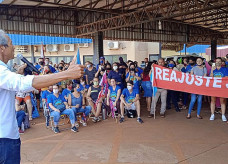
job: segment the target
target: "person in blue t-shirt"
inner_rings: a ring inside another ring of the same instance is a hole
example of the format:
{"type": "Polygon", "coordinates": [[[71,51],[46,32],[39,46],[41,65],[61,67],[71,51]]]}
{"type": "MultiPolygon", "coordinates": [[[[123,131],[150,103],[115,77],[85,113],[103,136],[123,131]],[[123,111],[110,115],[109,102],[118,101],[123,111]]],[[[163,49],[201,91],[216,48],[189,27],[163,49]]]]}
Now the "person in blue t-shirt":
{"type": "Polygon", "coordinates": [[[50,116],[54,117],[54,130],[53,128],[54,133],[58,133],[60,132],[58,126],[58,125],[60,118],[61,115],[65,114],[69,116],[70,120],[72,126],[71,131],[75,132],[79,131],[78,130],[75,125],[75,115],[73,110],[71,109],[70,108],[64,97],[60,94],[59,93],[59,85],[55,84],[54,86],[53,84],[53,94],[51,94],[47,97],[47,101],[49,106],[50,112],[50,116]]]}
{"type": "Polygon", "coordinates": [[[62,92],[62,94],[67,101],[68,101],[68,97],[70,93],[71,95],[72,87],[72,81],[70,80],[69,82],[68,80],[66,86],[67,84],[67,88],[65,88],[62,92]]]}
{"type": "MultiPolygon", "coordinates": [[[[211,72],[210,76],[213,77],[220,77],[218,78],[227,77],[228,75],[228,71],[226,67],[221,67],[222,63],[222,59],[219,57],[217,57],[215,61],[216,61],[215,66],[212,66],[211,72]]],[[[227,120],[225,115],[226,107],[226,98],[224,98],[220,97],[221,108],[222,112],[222,121],[226,122],[227,120]]],[[[210,120],[214,120],[215,118],[215,114],[214,116],[215,109],[216,97],[213,97],[212,95],[211,100],[211,115],[210,120]]]]}
{"type": "Polygon", "coordinates": [[[96,69],[97,70],[102,67],[104,68],[105,66],[105,57],[103,56],[101,56],[99,62],[99,64],[97,64],[96,69]]]}
{"type": "Polygon", "coordinates": [[[108,75],[108,81],[109,85],[111,85],[110,81],[112,80],[110,79],[114,79],[116,80],[116,84],[122,89],[124,88],[123,78],[123,74],[119,71],[119,68],[118,63],[114,62],[116,63],[113,63],[112,68],[113,66],[113,70],[110,71],[108,75]]]}
{"type": "Polygon", "coordinates": [[[136,110],[137,112],[138,117],[137,120],[139,123],[143,123],[142,119],[140,117],[140,110],[139,91],[137,89],[133,89],[134,85],[133,86],[133,81],[128,81],[127,84],[127,88],[124,89],[121,96],[121,102],[120,106],[121,110],[121,117],[119,121],[121,124],[124,120],[124,109],[131,110],[136,110]]]}
{"type": "Polygon", "coordinates": [[[139,67],[138,66],[138,62],[136,61],[134,62],[135,66],[135,69],[138,74],[138,76],[142,77],[141,76],[142,72],[143,74],[143,69],[139,67]]]}
{"type": "Polygon", "coordinates": [[[134,87],[133,89],[137,89],[139,92],[139,86],[140,86],[139,82],[141,79],[141,78],[138,72],[137,73],[135,67],[134,63],[131,63],[129,67],[129,71],[131,71],[127,73],[126,76],[126,82],[129,81],[133,81],[134,87]]]}
{"type": "Polygon", "coordinates": [[[42,99],[43,105],[45,103],[46,105],[47,101],[47,97],[51,94],[53,94],[53,86],[49,86],[48,89],[49,90],[42,91],[41,97],[42,99]]]}
{"type": "MultiPolygon", "coordinates": [[[[74,84],[73,87],[73,93],[70,94],[68,99],[68,103],[71,107],[73,110],[75,114],[75,118],[77,121],[77,114],[80,113],[84,113],[84,117],[81,118],[83,119],[79,122],[81,122],[83,126],[87,126],[86,119],[87,116],[89,116],[89,112],[90,113],[92,109],[91,106],[86,106],[85,101],[85,99],[83,99],[83,94],[82,96],[81,91],[80,84],[74,84]]],[[[76,125],[77,127],[77,122],[76,125]]]]}
{"type": "Polygon", "coordinates": [[[195,66],[195,60],[192,56],[191,58],[190,56],[189,63],[186,68],[185,71],[185,73],[190,73],[192,68],[195,66]]]}
{"type": "Polygon", "coordinates": [[[50,69],[50,70],[52,73],[56,72],[55,68],[50,65],[50,59],[49,58],[45,58],[45,65],[48,65],[50,69]]]}
{"type": "MultiPolygon", "coordinates": [[[[113,103],[113,106],[116,107],[116,108],[119,114],[120,112],[120,101],[121,89],[117,84],[116,86],[116,81],[115,79],[111,79],[111,85],[108,90],[107,99],[107,106],[110,106],[110,101],[114,102],[113,103]]],[[[109,107],[108,109],[110,113],[111,109],[111,108],[109,107]]]]}
{"type": "Polygon", "coordinates": [[[227,70],[228,68],[228,53],[226,56],[225,66],[226,64],[227,70]]]}
{"type": "Polygon", "coordinates": [[[34,66],[41,72],[43,71],[43,66],[45,65],[44,60],[43,58],[39,58],[38,61],[38,65],[34,66]]]}

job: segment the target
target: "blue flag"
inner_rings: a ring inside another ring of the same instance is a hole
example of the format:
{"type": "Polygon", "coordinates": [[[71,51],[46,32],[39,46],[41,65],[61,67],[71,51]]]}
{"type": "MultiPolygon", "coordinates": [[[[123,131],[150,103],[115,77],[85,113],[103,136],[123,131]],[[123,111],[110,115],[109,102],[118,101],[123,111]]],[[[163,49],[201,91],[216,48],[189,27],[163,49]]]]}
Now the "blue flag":
{"type": "Polygon", "coordinates": [[[154,73],[154,70],[152,66],[152,70],[150,78],[152,84],[153,92],[153,96],[155,96],[157,91],[157,87],[154,87],[153,83],[154,79],[153,81],[154,75],[153,77],[154,73]]]}
{"type": "Polygon", "coordinates": [[[76,64],[81,64],[80,58],[80,54],[79,49],[78,47],[77,55],[77,59],[76,64]]]}

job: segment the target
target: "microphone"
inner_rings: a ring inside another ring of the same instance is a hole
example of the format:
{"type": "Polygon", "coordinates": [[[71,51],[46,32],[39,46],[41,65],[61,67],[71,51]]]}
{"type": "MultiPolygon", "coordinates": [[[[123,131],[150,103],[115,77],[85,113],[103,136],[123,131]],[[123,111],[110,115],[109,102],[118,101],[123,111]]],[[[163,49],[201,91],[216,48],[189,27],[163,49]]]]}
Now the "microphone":
{"type": "Polygon", "coordinates": [[[23,56],[22,54],[18,54],[17,56],[17,60],[18,59],[27,64],[27,66],[24,71],[26,76],[27,74],[32,75],[32,72],[37,72],[35,73],[40,74],[39,70],[31,63],[24,57],[23,56]]]}

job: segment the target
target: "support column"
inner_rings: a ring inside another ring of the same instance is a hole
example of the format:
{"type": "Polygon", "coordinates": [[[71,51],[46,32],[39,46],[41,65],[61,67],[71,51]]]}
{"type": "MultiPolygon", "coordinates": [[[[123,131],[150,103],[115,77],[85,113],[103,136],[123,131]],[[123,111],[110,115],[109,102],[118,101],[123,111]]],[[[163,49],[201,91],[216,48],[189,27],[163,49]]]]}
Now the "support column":
{"type": "Polygon", "coordinates": [[[103,47],[103,32],[97,32],[96,34],[95,32],[95,37],[93,41],[93,47],[94,51],[93,60],[93,64],[97,65],[99,62],[99,58],[103,56],[104,56],[103,47]]]}
{"type": "Polygon", "coordinates": [[[211,60],[214,60],[217,56],[217,40],[212,40],[211,43],[211,60]]]}
{"type": "Polygon", "coordinates": [[[162,44],[163,43],[159,42],[159,53],[158,58],[159,60],[162,56],[161,51],[162,53],[162,44]]]}
{"type": "Polygon", "coordinates": [[[34,51],[34,45],[31,45],[31,61],[34,65],[35,62],[34,51]]]}

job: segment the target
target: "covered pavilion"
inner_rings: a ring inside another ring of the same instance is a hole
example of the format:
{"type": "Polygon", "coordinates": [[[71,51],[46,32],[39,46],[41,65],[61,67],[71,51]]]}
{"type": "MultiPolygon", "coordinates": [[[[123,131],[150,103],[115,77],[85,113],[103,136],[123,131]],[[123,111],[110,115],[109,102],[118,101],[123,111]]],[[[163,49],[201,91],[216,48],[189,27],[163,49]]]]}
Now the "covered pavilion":
{"type": "MultiPolygon", "coordinates": [[[[177,51],[182,50],[185,43],[188,46],[199,44],[211,45],[211,59],[216,58],[216,45],[224,45],[228,44],[228,31],[227,27],[228,19],[228,0],[0,0],[0,29],[4,29],[9,34],[18,34],[59,37],[82,38],[93,39],[94,47],[94,62],[96,65],[98,57],[103,56],[103,39],[151,42],[160,42],[163,49],[168,49],[177,51]]],[[[172,109],[167,111],[167,115],[164,119],[159,117],[156,120],[148,118],[144,100],[141,101],[142,115],[145,123],[141,125],[137,123],[135,119],[128,119],[122,124],[116,124],[115,120],[109,119],[96,124],[89,122],[87,127],[79,127],[79,133],[72,133],[69,131],[63,131],[59,134],[55,135],[50,129],[46,129],[44,119],[41,112],[41,117],[32,121],[32,127],[21,136],[22,142],[22,164],[96,164],[100,163],[111,164],[138,164],[142,163],[153,164],[169,163],[194,164],[226,164],[228,160],[228,127],[226,123],[222,123],[220,116],[216,116],[216,120],[212,122],[209,119],[210,112],[208,103],[205,103],[202,111],[203,121],[196,118],[187,121],[185,117],[188,111],[177,113],[172,109]]]]}

